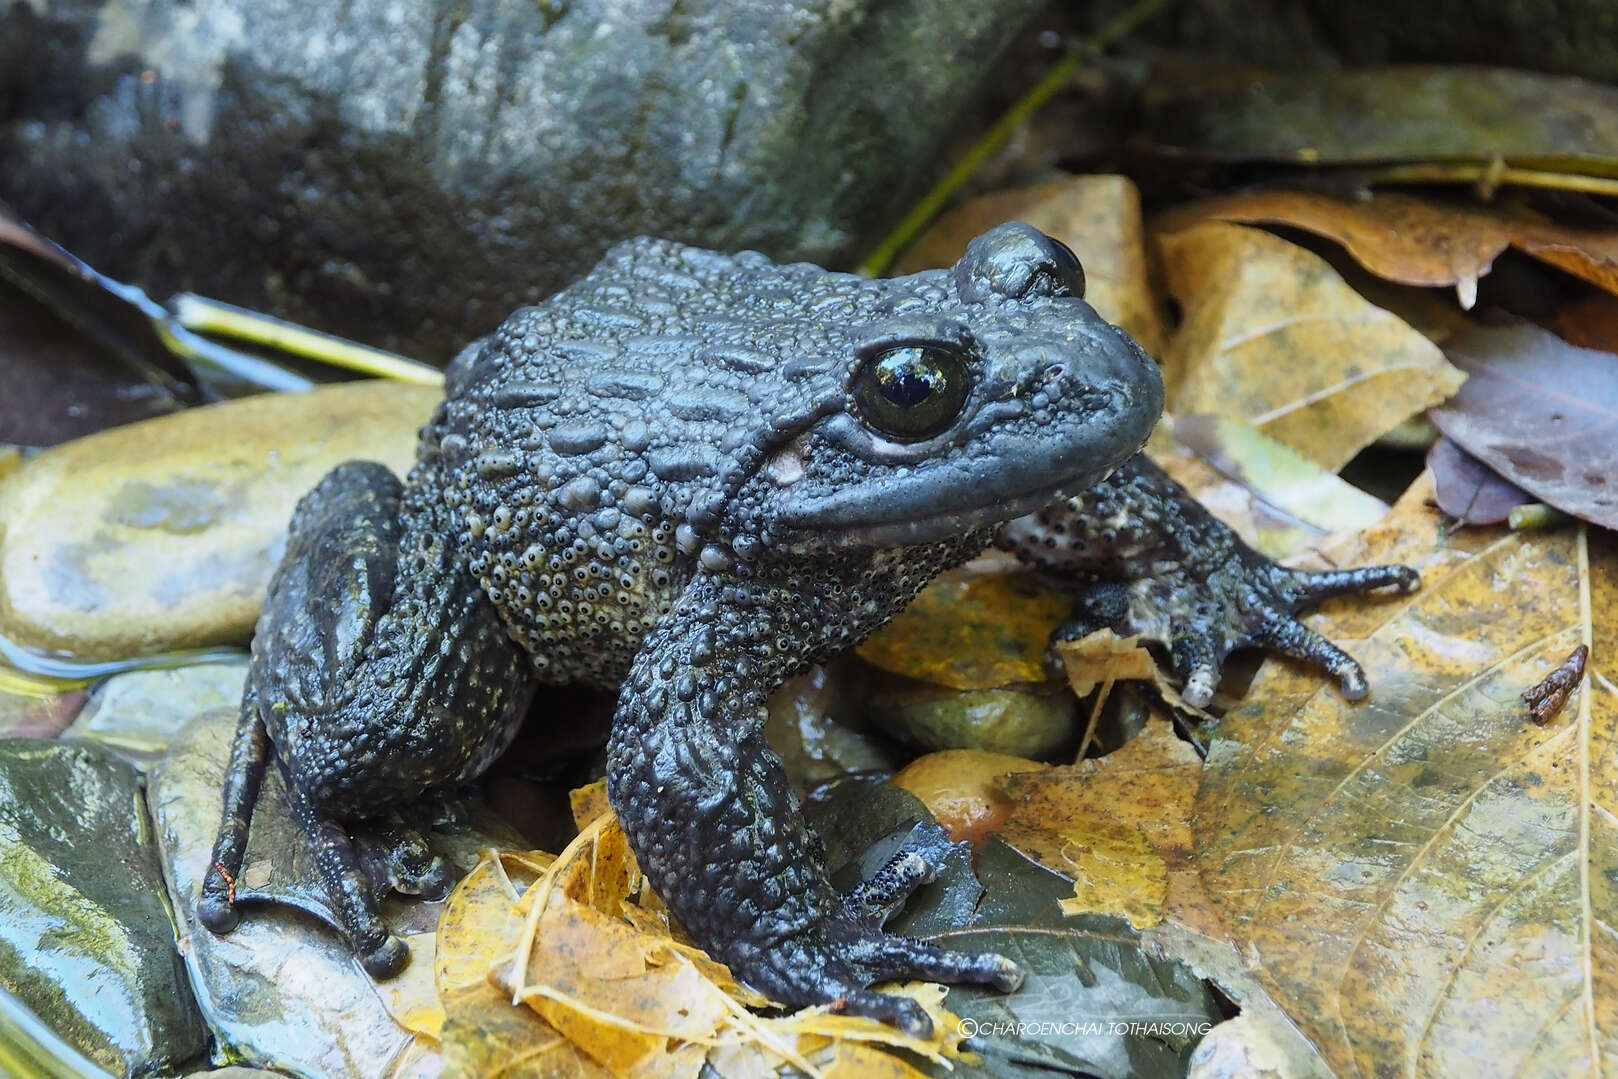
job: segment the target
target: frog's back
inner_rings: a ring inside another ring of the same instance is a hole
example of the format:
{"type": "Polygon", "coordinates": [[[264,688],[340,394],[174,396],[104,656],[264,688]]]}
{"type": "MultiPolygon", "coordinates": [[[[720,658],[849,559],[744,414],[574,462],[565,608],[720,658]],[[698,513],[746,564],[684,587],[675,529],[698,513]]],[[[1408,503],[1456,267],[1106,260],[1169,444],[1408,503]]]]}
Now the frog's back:
{"type": "Polygon", "coordinates": [[[666,613],[694,570],[705,531],[740,477],[768,447],[815,409],[827,390],[816,341],[854,309],[869,283],[809,266],[779,266],[752,252],[730,257],[645,237],[613,248],[591,274],[538,306],[520,310],[455,366],[435,432],[441,449],[445,493],[460,524],[459,540],[468,568],[480,579],[545,679],[616,686],[645,633],[666,613]]]}

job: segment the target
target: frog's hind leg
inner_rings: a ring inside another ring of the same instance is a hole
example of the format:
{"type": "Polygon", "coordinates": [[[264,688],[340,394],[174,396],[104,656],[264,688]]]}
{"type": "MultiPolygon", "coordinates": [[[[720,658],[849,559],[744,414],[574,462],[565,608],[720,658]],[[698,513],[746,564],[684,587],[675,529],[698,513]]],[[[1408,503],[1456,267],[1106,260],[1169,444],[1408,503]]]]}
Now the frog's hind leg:
{"type": "Polygon", "coordinates": [[[289,787],[289,800],[292,816],[308,838],[319,875],[329,897],[336,907],[351,946],[367,973],[378,980],[388,978],[402,972],[410,957],[408,945],[390,931],[378,908],[376,883],[361,865],[355,846],[343,824],[331,816],[325,814],[307,798],[289,787]]]}
{"type": "Polygon", "coordinates": [[[283,777],[287,800],[338,924],[368,972],[382,978],[402,969],[409,952],[382,920],[377,900],[390,884],[420,894],[443,895],[454,870],[399,821],[400,813],[436,791],[461,789],[483,771],[514,738],[534,687],[533,669],[455,544],[458,527],[441,495],[444,485],[430,441],[409,481],[403,484],[381,464],[349,461],[333,470],[300,503],[289,526],[286,553],[272,580],[255,636],[237,755],[221,828],[219,869],[211,873],[199,908],[207,926],[233,926],[230,881],[239,870],[253,801],[267,758],[273,758],[283,777]]]}
{"type": "Polygon", "coordinates": [[[258,799],[271,751],[268,733],[258,711],[256,695],[249,682],[243,698],[237,730],[225,776],[222,820],[198,905],[198,917],[204,926],[216,933],[227,933],[236,927],[240,917],[235,904],[235,890],[247,844],[253,811],[258,799]]]}

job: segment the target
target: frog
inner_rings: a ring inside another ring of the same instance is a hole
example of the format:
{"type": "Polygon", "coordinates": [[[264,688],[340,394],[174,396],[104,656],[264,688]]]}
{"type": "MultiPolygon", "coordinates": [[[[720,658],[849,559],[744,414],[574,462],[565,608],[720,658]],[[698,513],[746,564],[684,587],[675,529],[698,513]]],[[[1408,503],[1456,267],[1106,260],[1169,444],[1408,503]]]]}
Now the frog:
{"type": "Polygon", "coordinates": [[[872,987],[898,978],[1016,989],[1024,972],[1000,954],[959,952],[886,931],[886,921],[938,871],[940,858],[907,846],[869,878],[840,893],[828,881],[824,850],[763,731],[767,696],[792,675],[849,651],[896,614],[937,574],[998,545],[1066,589],[1075,612],[1059,637],[1107,625],[1163,649],[1191,704],[1208,703],[1230,651],[1257,645],[1325,669],[1352,699],[1369,690],[1359,664],[1296,617],[1324,596],[1418,584],[1403,565],[1308,571],[1282,567],[1256,553],[1141,453],[1165,402],[1159,367],[1137,342],[1086,303],[1083,266],[1068,246],[1016,221],[978,235],[953,266],[880,280],[645,237],[614,246],[589,274],[465,348],[447,368],[445,397],[421,431],[416,464],[403,480],[373,461],[339,464],[298,504],[256,628],[211,866],[196,904],[200,923],[221,934],[239,923],[234,888],[266,769],[279,768],[290,811],[356,958],[377,979],[399,973],[410,953],[378,913],[382,891],[442,897],[455,873],[421,838],[436,814],[511,745],[540,686],[579,682],[618,694],[605,756],[608,797],[642,872],[686,932],[748,985],[786,1007],[824,1004],[924,1034],[931,1024],[917,1001],[872,987]]]}

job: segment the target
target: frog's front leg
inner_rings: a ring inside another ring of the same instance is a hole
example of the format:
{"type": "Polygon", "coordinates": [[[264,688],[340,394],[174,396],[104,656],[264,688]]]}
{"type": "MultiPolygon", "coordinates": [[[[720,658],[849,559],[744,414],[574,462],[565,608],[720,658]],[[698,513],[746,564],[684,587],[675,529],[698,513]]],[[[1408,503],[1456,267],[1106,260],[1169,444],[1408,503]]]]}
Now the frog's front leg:
{"type": "Polygon", "coordinates": [[[1293,617],[1302,608],[1330,596],[1391,586],[1410,591],[1420,583],[1416,571],[1400,564],[1318,572],[1284,568],[1252,549],[1146,457],[1139,454],[1087,492],[1006,524],[997,535],[997,545],[1040,567],[1076,597],[1074,617],[1057,635],[1070,640],[1103,627],[1141,636],[1166,646],[1189,703],[1205,706],[1217,688],[1224,659],[1236,648],[1257,645],[1317,665],[1337,679],[1345,696],[1356,701],[1369,691],[1364,672],[1352,657],[1293,617]]]}
{"type": "Polygon", "coordinates": [[[823,847],[810,833],[779,759],[763,740],[764,698],[795,665],[797,645],[809,636],[808,611],[780,589],[760,590],[752,603],[747,586],[698,577],[644,643],[621,692],[609,746],[609,797],[644,872],[682,925],[742,980],[778,1001],[795,1006],[832,1002],[848,1013],[871,1016],[923,1034],[931,1026],[915,1001],[872,991],[870,983],[899,978],[988,983],[1010,991],[1023,977],[1015,963],[996,955],[958,953],[882,931],[882,925],[908,893],[936,871],[914,852],[902,853],[871,880],[839,896],[827,879],[823,847]]]}

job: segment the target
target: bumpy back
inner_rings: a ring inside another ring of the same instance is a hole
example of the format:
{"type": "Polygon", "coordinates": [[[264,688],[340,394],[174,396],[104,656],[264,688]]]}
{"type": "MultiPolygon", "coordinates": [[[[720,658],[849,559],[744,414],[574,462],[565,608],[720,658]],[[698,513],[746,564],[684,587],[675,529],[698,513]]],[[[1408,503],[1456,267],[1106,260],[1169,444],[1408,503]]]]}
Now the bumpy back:
{"type": "Polygon", "coordinates": [[[520,310],[456,366],[439,432],[448,497],[464,527],[459,538],[468,562],[546,676],[616,685],[639,641],[679,594],[727,500],[769,449],[844,397],[837,372],[848,356],[850,326],[889,298],[885,285],[804,265],[778,266],[755,252],[729,256],[642,238],[614,248],[592,273],[538,307],[520,310]]]}

